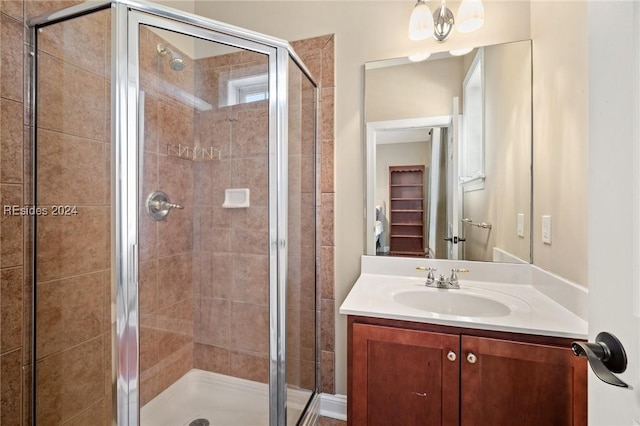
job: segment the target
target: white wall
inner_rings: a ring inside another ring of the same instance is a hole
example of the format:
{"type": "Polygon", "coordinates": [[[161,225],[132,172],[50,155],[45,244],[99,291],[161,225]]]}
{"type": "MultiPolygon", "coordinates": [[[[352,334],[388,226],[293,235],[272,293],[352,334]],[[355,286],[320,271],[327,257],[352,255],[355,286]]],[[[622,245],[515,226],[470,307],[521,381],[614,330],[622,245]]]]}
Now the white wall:
{"type": "Polygon", "coordinates": [[[461,98],[462,82],[464,78],[463,69],[463,57],[407,64],[367,70],[365,74],[365,121],[370,122],[413,118],[443,116],[449,115],[451,111],[451,100],[455,97],[461,98]]]}
{"type": "MultiPolygon", "coordinates": [[[[336,142],[335,146],[336,166],[336,194],[335,198],[336,230],[335,248],[336,274],[335,300],[337,310],[359,275],[360,269],[360,257],[364,252],[363,181],[364,169],[363,104],[364,73],[363,66],[365,62],[413,54],[427,49],[444,50],[471,45],[485,45],[530,38],[530,16],[529,3],[525,1],[485,1],[486,25],[477,32],[470,34],[455,33],[445,45],[438,45],[432,40],[417,42],[409,40],[407,34],[408,21],[414,1],[278,1],[197,1],[195,10],[197,14],[288,40],[295,40],[333,33],[336,41],[336,142]]],[[[336,394],[346,394],[346,318],[336,313],[336,394]]],[[[449,7],[457,11],[459,2],[448,2],[449,7]]]]}
{"type": "Polygon", "coordinates": [[[533,41],[533,114],[534,154],[533,158],[534,176],[533,251],[534,264],[581,285],[587,286],[587,213],[588,131],[588,78],[587,1],[533,1],[531,5],[531,37],[533,41]],[[541,238],[541,215],[552,215],[552,245],[543,244],[541,238]]]}
{"type": "Polygon", "coordinates": [[[485,119],[485,186],[483,190],[473,191],[464,193],[463,216],[478,222],[489,222],[495,226],[490,230],[465,225],[465,259],[492,261],[494,247],[498,247],[519,258],[528,260],[530,256],[530,234],[529,229],[531,205],[530,195],[531,179],[531,92],[531,49],[528,41],[488,47],[484,49],[485,119]],[[517,236],[517,213],[525,214],[525,238],[517,236]]]}

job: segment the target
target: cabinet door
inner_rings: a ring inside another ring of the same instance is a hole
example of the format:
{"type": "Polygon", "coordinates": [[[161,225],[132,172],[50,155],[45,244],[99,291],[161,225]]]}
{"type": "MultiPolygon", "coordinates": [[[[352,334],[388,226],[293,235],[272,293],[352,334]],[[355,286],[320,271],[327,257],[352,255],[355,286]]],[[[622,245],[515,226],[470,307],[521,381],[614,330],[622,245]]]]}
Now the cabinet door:
{"type": "Polygon", "coordinates": [[[587,372],[585,360],[574,356],[569,348],[506,341],[494,339],[462,336],[461,365],[461,410],[462,426],[484,425],[501,426],[523,425],[540,426],[581,426],[587,424],[587,372]]]}
{"type": "Polygon", "coordinates": [[[459,417],[459,336],[361,324],[353,324],[352,416],[349,420],[350,425],[382,425],[386,426],[395,425],[458,425],[459,417]]]}

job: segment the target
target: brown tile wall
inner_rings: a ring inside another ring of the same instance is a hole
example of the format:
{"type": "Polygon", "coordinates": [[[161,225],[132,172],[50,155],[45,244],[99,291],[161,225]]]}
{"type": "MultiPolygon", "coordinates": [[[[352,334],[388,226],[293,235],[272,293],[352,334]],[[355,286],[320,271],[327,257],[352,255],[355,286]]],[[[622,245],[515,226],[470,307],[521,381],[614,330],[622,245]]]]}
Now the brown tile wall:
{"type": "MultiPolygon", "coordinates": [[[[37,300],[35,357],[37,370],[36,393],[37,401],[36,422],[43,425],[73,424],[90,414],[96,424],[109,424],[111,395],[110,376],[111,369],[110,276],[110,205],[109,195],[110,143],[108,126],[109,92],[107,53],[110,49],[109,31],[110,15],[108,10],[44,28],[39,34],[39,49],[36,55],[39,62],[38,88],[37,95],[41,106],[37,112],[37,204],[48,212],[36,218],[37,234],[36,270],[37,300]],[[56,215],[55,206],[70,206],[69,215],[56,215]]],[[[42,5],[29,3],[26,10],[41,9],[42,5]]]]}
{"type": "Polygon", "coordinates": [[[197,368],[262,382],[268,382],[269,317],[268,298],[269,267],[268,212],[268,101],[226,106],[225,82],[232,78],[261,74],[268,71],[268,58],[260,54],[240,51],[235,53],[200,59],[196,65],[196,95],[213,106],[211,110],[197,113],[198,130],[196,136],[199,146],[206,149],[215,148],[220,154],[220,161],[196,161],[196,200],[197,212],[195,218],[197,256],[195,303],[195,364],[197,368]],[[250,188],[250,207],[239,209],[222,209],[226,188],[250,188]]]}
{"type": "Polygon", "coordinates": [[[334,309],[335,305],[334,294],[335,275],[334,270],[334,146],[335,139],[334,120],[335,66],[334,46],[335,40],[334,35],[329,35],[293,42],[292,46],[319,84],[319,114],[317,131],[320,154],[316,160],[320,172],[319,181],[318,204],[317,267],[318,283],[316,315],[320,334],[320,388],[322,392],[334,394],[334,374],[335,353],[334,344],[334,309]]]}
{"type": "MultiPolygon", "coordinates": [[[[28,337],[28,328],[24,321],[28,316],[28,290],[24,285],[24,261],[23,240],[24,220],[20,217],[2,215],[0,225],[0,425],[22,425],[23,408],[23,384],[28,376],[28,372],[23,373],[23,368],[29,356],[28,337]]],[[[23,35],[24,7],[22,1],[0,1],[0,195],[1,205],[22,205],[24,188],[23,171],[23,148],[25,131],[23,82],[24,61],[23,57],[24,41],[23,35]]]]}
{"type": "Polygon", "coordinates": [[[315,224],[316,215],[315,202],[315,149],[314,140],[316,124],[314,87],[294,63],[289,62],[288,113],[288,188],[288,236],[287,329],[287,382],[290,388],[314,389],[316,375],[315,352],[315,333],[316,329],[315,314],[316,255],[315,224]]]}
{"type": "MultiPolygon", "coordinates": [[[[268,381],[268,241],[255,241],[256,235],[268,234],[267,135],[267,104],[257,103],[228,107],[219,107],[220,83],[231,76],[251,75],[266,69],[266,61],[257,54],[241,52],[199,60],[196,94],[214,106],[212,111],[197,114],[200,131],[199,142],[203,148],[213,147],[221,151],[221,163],[196,163],[196,193],[200,198],[202,217],[196,220],[196,243],[199,247],[200,275],[196,287],[195,330],[195,367],[259,381],[268,381]],[[238,210],[220,209],[226,187],[242,187],[242,181],[251,187],[251,208],[238,210]],[[248,179],[235,177],[249,172],[248,179]]],[[[313,354],[313,330],[315,318],[321,331],[321,389],[333,393],[334,336],[333,327],[333,133],[334,50],[333,35],[295,42],[294,47],[320,84],[319,97],[321,112],[316,131],[322,141],[318,149],[317,167],[320,172],[317,181],[319,191],[317,216],[323,230],[313,242],[313,175],[308,172],[313,169],[313,93],[292,67],[290,75],[289,180],[290,190],[288,312],[288,381],[293,387],[312,388],[315,377],[313,354]],[[312,253],[314,243],[317,248],[317,261],[304,254],[312,253]],[[315,270],[321,292],[313,288],[315,270]],[[313,313],[313,297],[317,297],[318,312],[313,313]]]]}
{"type": "Polygon", "coordinates": [[[144,153],[142,198],[146,198],[152,191],[159,190],[165,192],[173,202],[182,205],[184,209],[171,211],[164,221],[154,221],[143,211],[139,219],[140,237],[139,307],[140,311],[140,397],[142,406],[194,366],[194,279],[197,273],[198,259],[195,252],[194,219],[196,198],[194,194],[195,166],[193,161],[168,155],[168,145],[192,145],[196,123],[193,105],[184,103],[176,94],[178,90],[193,94],[194,86],[194,63],[187,55],[181,54],[185,64],[184,70],[178,73],[170,68],[169,57],[157,55],[156,47],[160,42],[181,53],[158,34],[142,27],[140,37],[140,73],[141,89],[144,93],[144,153]]]}

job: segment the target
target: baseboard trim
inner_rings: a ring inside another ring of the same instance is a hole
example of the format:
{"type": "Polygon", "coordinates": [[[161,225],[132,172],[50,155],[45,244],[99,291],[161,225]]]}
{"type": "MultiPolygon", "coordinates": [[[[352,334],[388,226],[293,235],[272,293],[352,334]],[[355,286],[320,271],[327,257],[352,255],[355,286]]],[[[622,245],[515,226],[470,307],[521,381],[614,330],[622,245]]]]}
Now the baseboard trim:
{"type": "Polygon", "coordinates": [[[333,418],[338,420],[347,421],[347,399],[346,395],[335,395],[324,393],[320,394],[320,414],[321,416],[333,418]]]}

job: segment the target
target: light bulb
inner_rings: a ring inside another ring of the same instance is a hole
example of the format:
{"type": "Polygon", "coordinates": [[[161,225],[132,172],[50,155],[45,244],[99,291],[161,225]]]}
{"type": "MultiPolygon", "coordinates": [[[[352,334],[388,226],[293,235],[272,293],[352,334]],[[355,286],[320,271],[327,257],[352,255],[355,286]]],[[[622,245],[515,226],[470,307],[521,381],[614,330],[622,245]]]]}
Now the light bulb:
{"type": "Polygon", "coordinates": [[[484,8],[481,0],[463,0],[459,8],[456,20],[456,26],[459,32],[466,33],[474,31],[483,26],[485,18],[484,8]]]}
{"type": "Polygon", "coordinates": [[[473,50],[472,46],[467,48],[463,48],[450,50],[449,53],[453,56],[462,56],[467,54],[473,50]]]}
{"type": "Polygon", "coordinates": [[[412,62],[420,62],[425,60],[429,58],[431,54],[430,52],[422,52],[424,53],[420,53],[408,56],[408,59],[412,62]]]}
{"type": "Polygon", "coordinates": [[[409,26],[409,38],[416,41],[428,39],[433,35],[434,29],[434,23],[432,11],[423,0],[418,0],[411,14],[409,26]]]}

